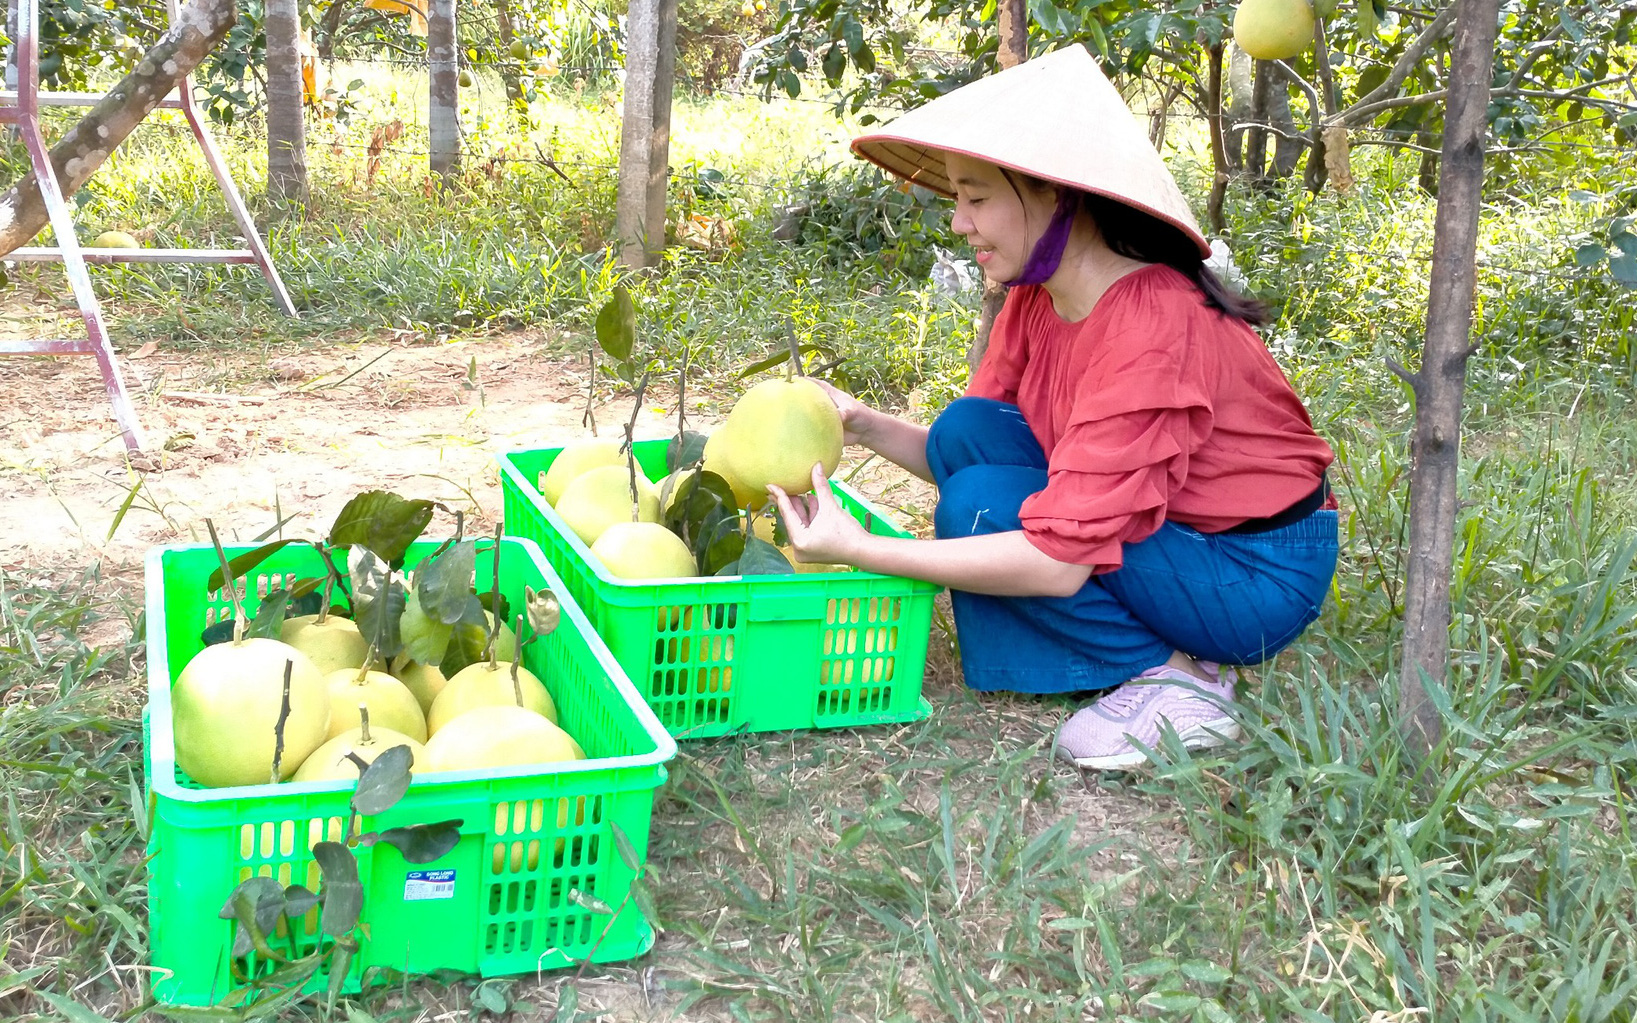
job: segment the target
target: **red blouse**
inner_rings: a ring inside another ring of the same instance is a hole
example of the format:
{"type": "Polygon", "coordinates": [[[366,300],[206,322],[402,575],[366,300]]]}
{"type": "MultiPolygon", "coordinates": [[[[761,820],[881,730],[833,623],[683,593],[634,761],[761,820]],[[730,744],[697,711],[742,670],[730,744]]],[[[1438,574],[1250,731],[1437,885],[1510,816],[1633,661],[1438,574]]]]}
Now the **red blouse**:
{"type": "Polygon", "coordinates": [[[1335,454],[1316,433],[1300,400],[1253,328],[1206,306],[1199,291],[1183,274],[1163,265],[1149,265],[1116,281],[1082,322],[1067,323],[1058,316],[1046,291],[1038,286],[1014,287],[994,325],[989,346],[966,394],[1016,403],[1048,458],[1048,485],[1023,502],[1020,521],[1034,546],[1058,560],[1111,571],[1122,565],[1121,544],[1141,541],[1170,519],[1209,533],[1280,512],[1312,492],[1335,454]]]}

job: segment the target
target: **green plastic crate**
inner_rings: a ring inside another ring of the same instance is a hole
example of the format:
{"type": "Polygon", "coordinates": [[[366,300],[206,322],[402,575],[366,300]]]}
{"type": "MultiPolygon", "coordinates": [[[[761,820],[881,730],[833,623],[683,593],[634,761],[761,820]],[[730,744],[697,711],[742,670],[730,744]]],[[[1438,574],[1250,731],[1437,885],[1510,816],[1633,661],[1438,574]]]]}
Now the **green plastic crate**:
{"type": "MultiPolygon", "coordinates": [[[[652,946],[653,929],[628,896],[634,874],[617,851],[616,823],[645,863],[654,793],[676,748],[590,625],[568,590],[531,541],[505,540],[500,587],[514,607],[522,608],[524,586],[550,589],[562,599],[560,628],[525,649],[524,662],[550,689],[563,725],[588,753],[585,761],[493,771],[449,772],[418,779],[392,810],[361,822],[359,832],[460,818],[461,839],[453,851],[432,864],[409,865],[390,844],[358,849],[367,939],[346,977],[347,991],[389,976],[450,969],[489,977],[566,966],[592,955],[597,962],[633,958],[652,946]],[[615,917],[592,912],[570,896],[577,889],[618,910],[615,917]]],[[[207,593],[207,577],[219,563],[212,547],[155,548],[146,563],[148,676],[145,759],[150,816],[149,908],[154,997],[167,1004],[202,1005],[218,1001],[235,988],[227,962],[234,926],[217,915],[234,886],[255,873],[318,890],[319,876],[309,850],[315,842],[341,835],[352,785],[344,782],[284,784],[208,789],[197,786],[176,767],[169,691],[183,665],[202,648],[201,629],[233,614],[226,591],[207,593]]],[[[285,548],[241,581],[247,613],[270,588],[324,572],[318,554],[305,544],[285,548]]],[[[307,952],[323,940],[314,913],[291,929],[281,922],[276,944],[307,952]]],[[[492,579],[493,555],[485,545],[478,556],[477,580],[492,579]]],[[[410,567],[437,545],[419,542],[408,553],[410,567]]],[[[251,977],[270,973],[273,963],[245,963],[251,977]]],[[[308,985],[318,991],[328,980],[319,974],[308,985]]],[[[229,557],[251,548],[228,548],[229,557]]]]}
{"type": "MultiPolygon", "coordinates": [[[[631,581],[612,577],[540,495],[538,481],[562,448],[505,452],[500,457],[506,533],[536,541],[666,728],[679,737],[696,738],[745,731],[844,727],[921,720],[931,713],[921,693],[931,613],[938,586],[910,579],[857,572],[631,581]]],[[[839,501],[875,534],[909,536],[848,486],[831,481],[839,501]]],[[[636,458],[651,480],[664,476],[667,440],[637,441],[636,458]]]]}

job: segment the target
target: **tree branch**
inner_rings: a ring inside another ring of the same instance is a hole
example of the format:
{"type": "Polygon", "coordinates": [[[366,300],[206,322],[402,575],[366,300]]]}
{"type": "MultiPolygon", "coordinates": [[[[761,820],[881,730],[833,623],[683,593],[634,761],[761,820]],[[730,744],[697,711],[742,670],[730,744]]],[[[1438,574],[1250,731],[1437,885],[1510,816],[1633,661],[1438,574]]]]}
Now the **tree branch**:
{"type": "Polygon", "coordinates": [[[1359,108],[1395,94],[1437,38],[1445,32],[1454,18],[1455,4],[1451,3],[1443,9],[1407,47],[1385,79],[1379,86],[1339,115],[1344,122],[1350,122],[1361,115],[1357,112],[1359,108]]]}

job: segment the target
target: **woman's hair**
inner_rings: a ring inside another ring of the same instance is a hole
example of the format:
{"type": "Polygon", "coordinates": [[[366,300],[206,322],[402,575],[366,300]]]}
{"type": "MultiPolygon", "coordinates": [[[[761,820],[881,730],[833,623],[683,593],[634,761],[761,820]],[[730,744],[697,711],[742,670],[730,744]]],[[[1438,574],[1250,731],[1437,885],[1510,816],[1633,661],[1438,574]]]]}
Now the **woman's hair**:
{"type": "MultiPolygon", "coordinates": [[[[1119,255],[1149,263],[1163,264],[1174,269],[1193,282],[1203,295],[1207,306],[1253,326],[1261,326],[1271,320],[1269,308],[1260,300],[1242,295],[1227,287],[1200,258],[1196,244],[1180,228],[1117,200],[1090,193],[1082,193],[1083,207],[1097,225],[1104,242],[1119,255]]],[[[1002,168],[1003,173],[1021,197],[1019,183],[1037,193],[1062,187],[1029,175],[1002,168]]]]}

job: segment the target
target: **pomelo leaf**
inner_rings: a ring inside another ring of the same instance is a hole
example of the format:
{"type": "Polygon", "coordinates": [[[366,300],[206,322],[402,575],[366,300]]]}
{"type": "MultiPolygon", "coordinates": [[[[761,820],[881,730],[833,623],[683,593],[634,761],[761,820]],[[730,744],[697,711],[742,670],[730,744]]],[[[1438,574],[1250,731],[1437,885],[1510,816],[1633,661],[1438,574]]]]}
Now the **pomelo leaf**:
{"type": "Polygon", "coordinates": [[[410,771],[413,755],[407,745],[398,745],[386,750],[364,769],[351,799],[351,806],[361,815],[372,816],[382,813],[394,806],[404,795],[412,779],[410,771]]]}
{"type": "Polygon", "coordinates": [[[292,920],[298,919],[303,916],[319,903],[319,896],[300,884],[292,884],[285,889],[285,899],[284,912],[285,916],[292,920]]]}
{"type": "Polygon", "coordinates": [[[688,430],[671,439],[667,447],[666,458],[667,472],[673,472],[682,467],[692,465],[702,460],[703,452],[708,436],[696,431],[688,430]]]}
{"type": "Polygon", "coordinates": [[[722,574],[722,569],[730,563],[737,563],[747,549],[746,538],[738,531],[736,519],[726,518],[717,523],[710,535],[699,563],[704,575],[722,574]]]}
{"type": "Polygon", "coordinates": [[[415,589],[422,611],[430,618],[447,625],[452,625],[464,616],[470,596],[476,561],[476,543],[470,540],[457,543],[419,565],[414,574],[415,589]]]}
{"type": "Polygon", "coordinates": [[[416,864],[427,864],[442,858],[459,843],[462,820],[454,819],[428,824],[422,824],[393,828],[379,834],[376,840],[391,845],[399,850],[406,862],[416,864]]]}
{"type": "Polygon", "coordinates": [[[323,905],[320,923],[322,932],[336,938],[350,933],[357,925],[362,910],[362,887],[359,881],[357,862],[352,854],[343,844],[327,841],[314,844],[312,854],[319,864],[323,879],[321,890],[323,905]]]}
{"type": "Polygon", "coordinates": [[[615,841],[616,851],[623,864],[630,870],[634,872],[642,871],[642,864],[632,843],[622,827],[616,822],[611,822],[611,827],[615,841]]]}
{"type": "Polygon", "coordinates": [[[602,350],[619,363],[626,363],[629,359],[635,343],[636,329],[635,308],[629,293],[623,286],[616,286],[610,299],[598,313],[595,326],[597,341],[602,350]]]}
{"type": "Polygon", "coordinates": [[[407,604],[407,592],[399,579],[372,549],[356,545],[348,553],[348,572],[351,583],[355,623],[363,637],[374,646],[379,656],[388,659],[398,654],[402,648],[400,621],[407,604]]]}
{"type": "Polygon", "coordinates": [[[449,641],[438,667],[447,679],[465,667],[483,660],[487,637],[486,626],[463,622],[453,628],[449,641]]]}
{"type": "MultiPolygon", "coordinates": [[[[232,575],[236,579],[258,566],[269,557],[290,543],[299,542],[295,539],[282,539],[262,546],[228,560],[228,568],[232,575]]],[[[206,588],[211,592],[219,589],[225,584],[220,567],[212,571],[207,581],[206,588]]]]}
{"type": "Polygon", "coordinates": [[[246,626],[244,638],[260,638],[279,639],[283,624],[286,619],[290,595],[289,591],[282,588],[271,592],[262,601],[256,613],[246,626]]]}
{"type": "Polygon", "coordinates": [[[557,629],[561,618],[561,606],[557,597],[549,588],[537,591],[525,585],[525,598],[526,614],[531,632],[535,637],[549,635],[557,629]]]}
{"type": "MultiPolygon", "coordinates": [[[[441,664],[447,650],[454,627],[438,622],[423,619],[412,628],[406,620],[400,620],[400,635],[402,642],[401,654],[409,659],[422,664],[437,666],[441,664]]],[[[403,619],[409,619],[407,613],[403,619]]]]}
{"type": "Polygon", "coordinates": [[[570,901],[597,914],[613,915],[614,910],[605,902],[596,896],[576,888],[571,888],[568,893],[570,901]]]}
{"type": "Polygon", "coordinates": [[[743,540],[743,552],[739,557],[739,574],[744,575],[783,574],[792,574],[796,571],[787,558],[778,548],[757,536],[753,535],[743,540]]]}
{"type": "Polygon", "coordinates": [[[236,958],[247,954],[253,949],[263,956],[283,960],[268,944],[266,936],[276,925],[284,907],[285,899],[283,888],[271,877],[257,876],[246,879],[235,888],[219,913],[219,918],[237,920],[232,956],[236,958]]]}
{"type": "Polygon", "coordinates": [[[327,543],[331,546],[362,546],[372,551],[395,568],[400,567],[407,548],[423,533],[434,513],[434,503],[427,500],[409,500],[387,491],[373,490],[358,494],[345,505],[332,525],[327,543]]]}
{"type": "MultiPolygon", "coordinates": [[[[788,347],[781,347],[778,351],[771,355],[748,365],[739,372],[738,377],[742,379],[781,365],[790,360],[791,353],[788,347]]],[[[814,343],[804,343],[797,347],[802,355],[818,352],[828,355],[829,351],[821,345],[814,343]]]]}
{"type": "Polygon", "coordinates": [[[202,630],[201,635],[201,641],[206,647],[232,641],[234,632],[234,620],[229,618],[221,620],[202,630]]]}

